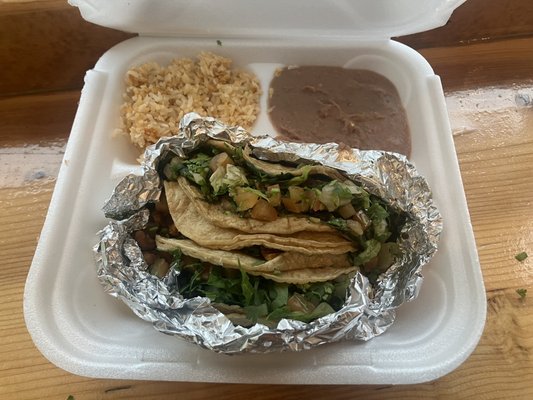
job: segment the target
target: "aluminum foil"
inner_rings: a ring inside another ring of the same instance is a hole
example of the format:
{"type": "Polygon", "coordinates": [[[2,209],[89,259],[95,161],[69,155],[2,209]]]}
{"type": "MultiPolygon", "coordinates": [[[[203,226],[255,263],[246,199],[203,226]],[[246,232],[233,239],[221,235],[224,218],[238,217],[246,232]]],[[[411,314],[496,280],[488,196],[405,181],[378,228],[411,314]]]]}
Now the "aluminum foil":
{"type": "Polygon", "coordinates": [[[229,127],[212,118],[203,118],[191,112],[181,120],[179,133],[174,137],[162,139],[145,150],[142,176],[128,175],[116,188],[104,208],[104,214],[112,221],[99,233],[100,241],[94,248],[99,280],[107,292],[123,301],[141,318],[152,323],[158,331],[183,338],[211,350],[225,354],[260,353],[279,351],[299,351],[341,340],[355,340],[366,341],[383,333],[394,323],[396,307],[416,298],[423,280],[421,270],[435,253],[442,228],[442,219],[432,199],[431,191],[426,181],[403,155],[387,152],[350,149],[334,144],[305,144],[280,141],[268,136],[254,137],[239,127],[229,127]],[[147,204],[159,201],[161,182],[157,171],[159,163],[175,155],[183,157],[210,138],[251,145],[255,157],[271,161],[318,162],[337,169],[371,193],[379,196],[397,209],[407,213],[408,220],[402,229],[398,243],[403,251],[402,257],[378,278],[377,282],[373,287],[364,275],[357,273],[351,281],[344,306],[341,310],[309,323],[284,319],[274,328],[259,324],[246,328],[234,324],[210,304],[207,298],[184,299],[180,294],[177,279],[179,271],[172,269],[162,280],[150,274],[139,247],[130,233],[141,228],[148,222],[147,204]]]}

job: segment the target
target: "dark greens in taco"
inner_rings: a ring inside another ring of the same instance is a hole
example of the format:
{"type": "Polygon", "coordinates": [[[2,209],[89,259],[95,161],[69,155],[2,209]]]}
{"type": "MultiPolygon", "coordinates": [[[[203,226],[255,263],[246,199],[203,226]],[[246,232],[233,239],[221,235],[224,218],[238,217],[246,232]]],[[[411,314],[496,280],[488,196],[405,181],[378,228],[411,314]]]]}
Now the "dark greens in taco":
{"type": "Polygon", "coordinates": [[[350,278],[357,269],[367,275],[372,282],[393,263],[398,254],[397,238],[404,220],[402,215],[333,168],[312,164],[273,163],[257,159],[248,145],[240,146],[217,140],[209,140],[184,158],[176,156],[159,163],[165,187],[160,204],[155,206],[150,223],[144,231],[135,233],[151,271],[161,277],[169,267],[180,269],[180,294],[186,297],[200,296],[209,298],[214,306],[236,323],[246,325],[258,322],[274,325],[280,318],[290,318],[308,322],[342,308],[350,278]]]}

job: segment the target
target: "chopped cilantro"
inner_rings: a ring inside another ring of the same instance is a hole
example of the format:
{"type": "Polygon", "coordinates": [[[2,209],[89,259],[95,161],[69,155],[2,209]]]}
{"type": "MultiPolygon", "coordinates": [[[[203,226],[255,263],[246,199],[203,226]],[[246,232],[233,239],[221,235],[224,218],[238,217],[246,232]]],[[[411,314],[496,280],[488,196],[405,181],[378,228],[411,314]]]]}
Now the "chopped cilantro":
{"type": "Polygon", "coordinates": [[[220,40],[216,40],[216,42],[218,46],[222,46],[222,41],[220,40]]]}
{"type": "Polygon", "coordinates": [[[333,227],[341,231],[342,232],[347,232],[348,230],[347,224],[346,220],[345,220],[341,218],[331,218],[327,223],[333,227]]]}
{"type": "MultiPolygon", "coordinates": [[[[243,270],[229,270],[216,266],[207,267],[198,261],[188,265],[180,265],[180,293],[187,298],[198,296],[208,297],[213,303],[220,303],[240,306],[248,319],[254,323],[260,319],[270,321],[275,321],[281,318],[290,318],[304,321],[310,321],[340,309],[344,302],[349,281],[347,276],[328,282],[323,282],[301,285],[278,283],[262,277],[251,275],[243,270]],[[297,311],[291,310],[290,300],[296,297],[304,298],[310,309],[297,311]],[[207,278],[205,271],[210,271],[207,278]]],[[[174,264],[182,264],[176,256],[174,264]]]]}
{"type": "Polygon", "coordinates": [[[289,291],[288,292],[289,285],[280,283],[281,284],[274,285],[270,288],[269,292],[269,296],[272,301],[272,308],[276,309],[284,306],[287,304],[289,291]]]}
{"type": "Polygon", "coordinates": [[[178,176],[183,176],[198,185],[202,193],[207,199],[212,201],[214,198],[213,191],[209,183],[209,179],[211,172],[209,166],[212,156],[203,153],[199,153],[187,160],[182,160],[176,157],[169,162],[164,168],[164,173],[169,180],[176,180],[178,176]]]}
{"type": "Polygon", "coordinates": [[[244,309],[247,318],[251,321],[255,323],[261,318],[266,317],[267,317],[268,313],[268,308],[266,303],[263,303],[259,305],[255,305],[245,306],[244,309]]]}
{"type": "Polygon", "coordinates": [[[173,258],[173,260],[171,266],[171,267],[176,269],[179,270],[181,266],[182,252],[179,248],[176,248],[171,254],[173,258]]]}
{"type": "Polygon", "coordinates": [[[310,322],[313,320],[335,312],[335,310],[327,303],[323,302],[318,304],[314,309],[308,312],[298,311],[290,311],[288,305],[277,309],[268,315],[268,319],[277,320],[283,318],[288,318],[298,320],[305,322],[310,322]]]}
{"type": "Polygon", "coordinates": [[[519,261],[520,262],[524,261],[528,256],[529,255],[525,252],[522,252],[515,255],[515,259],[519,261]]]}
{"type": "Polygon", "coordinates": [[[335,288],[333,282],[320,282],[318,283],[314,283],[302,286],[305,290],[305,298],[310,301],[316,304],[322,301],[328,301],[331,297],[334,292],[335,288]]]}
{"type": "Polygon", "coordinates": [[[252,304],[252,303],[254,296],[254,288],[251,283],[248,275],[245,271],[241,269],[241,287],[242,293],[244,297],[244,303],[247,304],[252,304]]]}
{"type": "Polygon", "coordinates": [[[522,299],[524,299],[526,297],[527,293],[527,289],[521,288],[519,289],[517,289],[516,292],[520,297],[522,299]]]}

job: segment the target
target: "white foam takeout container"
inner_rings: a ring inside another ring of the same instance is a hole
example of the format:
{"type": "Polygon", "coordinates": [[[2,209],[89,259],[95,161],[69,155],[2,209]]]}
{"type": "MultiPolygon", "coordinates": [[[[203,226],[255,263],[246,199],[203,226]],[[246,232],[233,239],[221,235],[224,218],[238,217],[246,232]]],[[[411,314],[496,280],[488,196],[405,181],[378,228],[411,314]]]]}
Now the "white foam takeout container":
{"type": "Polygon", "coordinates": [[[27,327],[38,349],[54,364],[72,373],[90,377],[186,381],[311,384],[414,383],[436,379],[460,365],[476,347],[485,321],[485,292],[440,81],[421,54],[389,38],[443,25],[462,0],[331,0],[322,2],[271,0],[220,0],[216,2],[197,0],[134,1],[70,0],[88,21],[127,31],[140,32],[140,36],[119,44],[105,53],[85,78],[85,84],[57,183],[25,287],[24,310],[27,327]],[[193,57],[205,49],[232,58],[235,67],[253,71],[262,82],[261,115],[252,133],[274,133],[266,114],[266,92],[275,67],[290,64],[334,65],[373,70],[390,79],[396,85],[408,116],[413,145],[411,160],[428,180],[444,220],[444,230],[437,256],[423,269],[424,281],[418,299],[399,308],[395,324],[384,334],[368,342],[341,342],[298,353],[230,356],[213,353],[195,345],[161,333],[135,315],[126,305],[105,293],[97,279],[92,249],[97,240],[96,233],[107,224],[100,208],[123,176],[138,170],[137,151],[126,137],[111,136],[118,123],[126,70],[132,66],[151,61],[165,63],[176,57],[193,57]]]}

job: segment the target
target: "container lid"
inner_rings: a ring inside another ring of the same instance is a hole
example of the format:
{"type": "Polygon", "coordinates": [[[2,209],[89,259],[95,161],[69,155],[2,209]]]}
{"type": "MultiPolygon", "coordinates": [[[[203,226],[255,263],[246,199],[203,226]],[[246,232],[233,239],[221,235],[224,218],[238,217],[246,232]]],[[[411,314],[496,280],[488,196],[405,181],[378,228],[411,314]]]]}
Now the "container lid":
{"type": "Polygon", "coordinates": [[[263,0],[112,0],[69,0],[70,4],[79,8],[84,19],[92,23],[124,31],[153,36],[200,36],[216,38],[223,37],[256,38],[293,37],[307,38],[320,37],[337,37],[361,39],[382,39],[425,31],[444,25],[452,13],[464,0],[263,0]]]}

